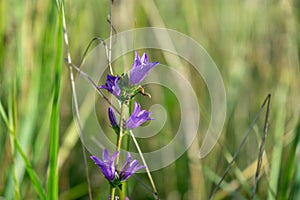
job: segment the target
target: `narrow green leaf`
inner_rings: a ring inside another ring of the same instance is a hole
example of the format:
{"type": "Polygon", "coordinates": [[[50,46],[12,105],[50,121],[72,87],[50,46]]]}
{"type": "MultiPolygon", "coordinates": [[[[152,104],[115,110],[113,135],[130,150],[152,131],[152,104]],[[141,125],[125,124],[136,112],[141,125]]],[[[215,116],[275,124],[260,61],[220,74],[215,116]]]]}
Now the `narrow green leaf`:
{"type": "Polygon", "coordinates": [[[294,171],[293,178],[289,179],[292,180],[291,187],[291,192],[289,198],[286,199],[291,199],[291,200],[295,199],[299,199],[300,195],[300,153],[296,151],[299,150],[300,144],[300,122],[299,122],[295,133],[296,135],[296,139],[295,137],[293,146],[296,153],[293,164],[294,164],[294,171]]]}
{"type": "Polygon", "coordinates": [[[275,125],[276,124],[274,135],[274,140],[275,142],[273,146],[272,159],[270,165],[271,166],[270,175],[269,185],[270,187],[268,194],[268,200],[272,200],[277,198],[274,195],[274,191],[276,195],[278,192],[278,186],[280,174],[280,167],[282,163],[283,140],[284,128],[285,128],[286,112],[285,108],[287,97],[287,89],[284,87],[280,87],[282,88],[279,88],[276,94],[274,102],[274,107],[276,107],[277,108],[276,119],[275,125]]]}
{"type": "Polygon", "coordinates": [[[51,120],[50,142],[49,157],[49,168],[48,191],[48,200],[54,200],[58,199],[58,157],[59,135],[59,118],[60,101],[59,103],[60,95],[61,81],[63,53],[63,38],[62,19],[61,10],[60,12],[58,21],[57,42],[56,56],[55,65],[55,78],[53,96],[53,100],[51,120]]]}
{"type": "Polygon", "coordinates": [[[9,132],[13,132],[13,129],[10,125],[6,114],[1,101],[0,102],[0,114],[5,124],[9,131],[9,132]]]}
{"type": "MultiPolygon", "coordinates": [[[[14,155],[16,151],[17,150],[19,154],[20,154],[22,159],[25,164],[25,168],[37,192],[39,196],[39,199],[44,200],[46,199],[46,196],[43,187],[38,178],[34,170],[26,156],[22,148],[15,135],[14,128],[14,119],[13,121],[14,112],[13,103],[10,103],[9,108],[9,119],[8,119],[1,102],[0,103],[0,113],[9,131],[10,137],[11,137],[12,147],[12,151],[14,155]]],[[[19,185],[17,176],[15,172],[16,169],[15,164],[15,160],[13,160],[13,174],[15,193],[15,199],[20,199],[20,196],[18,186],[19,185]]],[[[10,102],[12,102],[15,100],[11,100],[14,98],[10,98],[10,102]]]]}
{"type": "Polygon", "coordinates": [[[42,184],[40,183],[38,178],[34,170],[21,147],[17,139],[14,136],[14,143],[23,160],[24,161],[26,170],[37,192],[41,200],[46,200],[46,196],[44,191],[43,188],[42,184]]]}

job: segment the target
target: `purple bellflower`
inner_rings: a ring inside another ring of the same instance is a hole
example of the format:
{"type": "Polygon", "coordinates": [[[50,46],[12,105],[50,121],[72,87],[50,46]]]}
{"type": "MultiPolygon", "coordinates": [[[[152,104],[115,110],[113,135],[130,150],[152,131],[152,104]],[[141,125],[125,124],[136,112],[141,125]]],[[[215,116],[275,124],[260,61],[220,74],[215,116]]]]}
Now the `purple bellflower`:
{"type": "Polygon", "coordinates": [[[108,109],[108,114],[110,122],[113,128],[118,127],[118,123],[117,123],[115,115],[112,108],[110,106],[108,109]]]}
{"type": "Polygon", "coordinates": [[[107,149],[104,149],[102,157],[102,160],[98,158],[95,156],[90,156],[90,157],[101,170],[106,179],[108,180],[110,184],[114,187],[118,186],[121,190],[122,188],[122,182],[124,182],[138,170],[145,167],[146,166],[140,165],[139,165],[137,160],[131,160],[131,156],[129,152],[128,152],[126,161],[119,173],[116,169],[115,162],[116,157],[119,153],[119,151],[116,151],[110,158],[110,155],[107,149]]]}
{"type": "Polygon", "coordinates": [[[145,166],[141,165],[139,165],[137,160],[132,160],[131,162],[131,156],[129,152],[128,151],[127,158],[127,159],[125,163],[122,167],[119,174],[119,179],[120,177],[121,181],[124,181],[128,179],[133,174],[138,170],[142,168],[145,168],[145,166]]]}
{"type": "Polygon", "coordinates": [[[90,157],[101,170],[106,179],[110,182],[112,182],[115,178],[116,174],[117,175],[115,167],[115,159],[119,152],[117,150],[110,158],[110,155],[107,149],[104,149],[102,157],[102,160],[101,160],[95,156],[90,156],[90,157]]]}
{"type": "MultiPolygon", "coordinates": [[[[134,103],[134,110],[131,115],[127,120],[125,126],[125,128],[129,129],[133,129],[136,128],[145,122],[149,120],[153,120],[154,119],[149,117],[151,113],[146,111],[147,110],[141,110],[141,107],[139,103],[135,102],[134,103]]],[[[119,127],[116,121],[115,115],[112,108],[109,107],[108,112],[110,122],[114,130],[117,131],[119,130],[119,127]]]]}
{"type": "Polygon", "coordinates": [[[121,89],[118,84],[118,80],[121,78],[117,75],[117,76],[110,75],[108,74],[106,78],[106,81],[105,85],[102,85],[97,88],[101,89],[105,89],[107,90],[115,96],[118,97],[121,95],[121,89]]]}
{"type": "Polygon", "coordinates": [[[141,111],[140,106],[140,104],[136,102],[134,102],[134,110],[131,115],[126,122],[127,128],[129,129],[133,129],[139,126],[148,120],[152,120],[153,119],[149,117],[151,113],[144,110],[141,111]]]}
{"type": "Polygon", "coordinates": [[[140,58],[137,51],[135,51],[135,59],[130,72],[130,83],[134,85],[136,85],[140,83],[145,77],[150,70],[154,67],[160,63],[158,62],[148,62],[148,56],[145,52],[141,58],[140,58]]]}
{"type": "Polygon", "coordinates": [[[112,108],[110,106],[108,109],[108,114],[110,122],[110,123],[116,134],[119,134],[120,131],[119,126],[116,119],[115,115],[112,108]]]}

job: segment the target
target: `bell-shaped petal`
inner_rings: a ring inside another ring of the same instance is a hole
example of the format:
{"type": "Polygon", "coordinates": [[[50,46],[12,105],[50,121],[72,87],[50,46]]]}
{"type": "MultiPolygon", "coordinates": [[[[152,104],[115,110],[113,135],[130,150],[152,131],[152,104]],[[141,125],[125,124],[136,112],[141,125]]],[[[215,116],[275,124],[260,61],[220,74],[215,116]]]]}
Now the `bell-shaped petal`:
{"type": "Polygon", "coordinates": [[[100,159],[95,156],[90,156],[90,157],[100,169],[105,177],[109,182],[112,182],[115,178],[116,174],[115,163],[115,159],[119,152],[117,150],[110,158],[110,155],[107,149],[104,149],[102,156],[102,160],[100,159]]]}
{"type": "Polygon", "coordinates": [[[136,85],[140,83],[145,77],[150,70],[154,67],[160,63],[158,62],[148,62],[148,56],[145,52],[142,57],[143,58],[140,58],[137,51],[135,53],[135,59],[130,72],[130,83],[134,85],[136,85]]]}
{"type": "Polygon", "coordinates": [[[148,120],[152,120],[153,119],[149,117],[151,113],[146,111],[147,110],[141,110],[140,105],[139,103],[135,102],[134,103],[134,110],[131,115],[126,122],[127,128],[129,129],[133,129],[139,126],[148,120]]]}
{"type": "Polygon", "coordinates": [[[105,89],[109,91],[109,92],[117,97],[119,97],[121,93],[121,89],[118,84],[118,80],[121,78],[117,75],[117,76],[110,75],[108,74],[106,79],[106,83],[105,84],[98,87],[100,89],[105,89]]]}
{"type": "Polygon", "coordinates": [[[129,152],[127,155],[127,159],[125,163],[122,167],[120,171],[119,176],[121,180],[121,181],[125,181],[126,180],[138,170],[142,168],[145,168],[145,166],[141,165],[139,165],[137,160],[131,160],[131,156],[129,152]]]}
{"type": "Polygon", "coordinates": [[[115,115],[112,108],[110,106],[108,109],[108,114],[110,122],[113,128],[114,128],[118,127],[118,123],[117,123],[115,115]]]}

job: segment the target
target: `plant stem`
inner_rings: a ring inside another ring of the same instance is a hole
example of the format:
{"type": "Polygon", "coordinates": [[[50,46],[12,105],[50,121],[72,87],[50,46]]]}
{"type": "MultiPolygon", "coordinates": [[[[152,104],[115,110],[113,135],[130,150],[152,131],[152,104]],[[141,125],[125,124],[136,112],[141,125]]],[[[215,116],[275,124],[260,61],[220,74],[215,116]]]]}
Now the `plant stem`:
{"type": "Polygon", "coordinates": [[[141,156],[142,161],[146,168],[146,172],[148,176],[150,182],[153,190],[154,192],[154,194],[153,194],[156,200],[159,200],[158,193],[154,182],[151,174],[147,164],[145,160],[139,145],[132,131],[133,130],[128,131],[130,132],[130,136],[131,136],[136,147],[140,156],[141,156]]]}
{"type": "MultiPolygon", "coordinates": [[[[126,103],[122,103],[121,105],[120,118],[120,126],[119,124],[120,129],[117,139],[117,147],[116,151],[120,151],[121,147],[121,145],[123,134],[123,125],[124,127],[123,121],[124,109],[126,105],[126,103]]],[[[116,166],[118,166],[119,161],[119,157],[120,153],[116,156],[116,162],[115,160],[116,166]]]]}
{"type": "Polygon", "coordinates": [[[111,194],[110,197],[111,200],[114,200],[115,193],[115,189],[117,188],[111,186],[110,193],[111,194]]]}
{"type": "MultiPolygon", "coordinates": [[[[122,142],[123,134],[123,121],[124,109],[126,105],[126,102],[122,102],[121,106],[120,117],[120,122],[119,126],[120,128],[119,133],[117,139],[117,147],[116,151],[120,152],[122,142]]],[[[114,200],[115,192],[115,187],[111,187],[110,195],[111,193],[110,199],[113,200],[114,200]]],[[[119,153],[116,157],[115,162],[116,168],[117,168],[119,161],[120,155],[119,157],[120,153],[119,153]]]]}
{"type": "Polygon", "coordinates": [[[113,30],[112,19],[113,21],[112,17],[113,1],[114,0],[111,0],[110,7],[109,23],[110,23],[110,31],[109,46],[109,51],[108,56],[109,64],[108,62],[109,66],[109,69],[111,74],[113,75],[112,64],[111,65],[112,59],[112,38],[113,30]]]}
{"type": "MultiPolygon", "coordinates": [[[[122,185],[122,189],[119,195],[120,199],[121,200],[125,200],[125,199],[127,195],[127,191],[128,187],[127,182],[126,180],[122,185]]],[[[128,136],[126,137],[125,138],[125,143],[124,147],[125,146],[124,148],[127,150],[125,151],[129,151],[130,137],[128,136]]],[[[131,115],[133,107],[133,102],[131,99],[128,104],[128,114],[131,115]]]]}

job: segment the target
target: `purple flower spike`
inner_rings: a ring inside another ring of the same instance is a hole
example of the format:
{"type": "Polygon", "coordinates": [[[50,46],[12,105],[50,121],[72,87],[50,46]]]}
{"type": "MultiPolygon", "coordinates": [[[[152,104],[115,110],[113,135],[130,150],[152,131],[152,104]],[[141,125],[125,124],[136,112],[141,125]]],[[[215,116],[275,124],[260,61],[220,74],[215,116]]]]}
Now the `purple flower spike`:
{"type": "Polygon", "coordinates": [[[140,110],[140,104],[136,102],[134,102],[134,110],[130,117],[128,119],[126,123],[128,129],[133,129],[139,126],[148,120],[152,120],[152,118],[149,118],[149,117],[151,113],[146,111],[147,110],[140,110]]]}
{"type": "Polygon", "coordinates": [[[110,107],[109,106],[108,111],[109,119],[111,124],[113,128],[117,128],[118,127],[118,123],[117,123],[115,115],[112,108],[110,107]]]}
{"type": "Polygon", "coordinates": [[[111,93],[117,97],[119,97],[121,93],[121,90],[118,84],[119,83],[117,83],[120,78],[117,74],[117,76],[110,75],[108,74],[107,76],[105,85],[102,85],[97,88],[101,89],[105,89],[109,91],[111,93]]]}
{"type": "Polygon", "coordinates": [[[95,156],[90,156],[90,157],[101,170],[106,179],[110,182],[112,182],[115,178],[116,173],[115,166],[115,159],[119,152],[118,151],[113,154],[111,158],[110,155],[107,149],[104,149],[102,157],[102,160],[101,160],[95,156]]]}
{"type": "Polygon", "coordinates": [[[154,67],[160,63],[158,62],[152,62],[148,63],[148,57],[146,53],[143,54],[142,58],[140,58],[137,51],[135,51],[135,59],[130,72],[130,82],[135,85],[140,83],[145,77],[150,70],[154,67]]]}
{"type": "Polygon", "coordinates": [[[125,181],[126,180],[133,174],[138,170],[142,168],[145,168],[145,166],[141,165],[139,165],[137,160],[132,160],[131,162],[131,156],[129,152],[127,155],[127,159],[125,163],[122,167],[120,171],[120,174],[119,174],[121,181],[125,181]]]}

